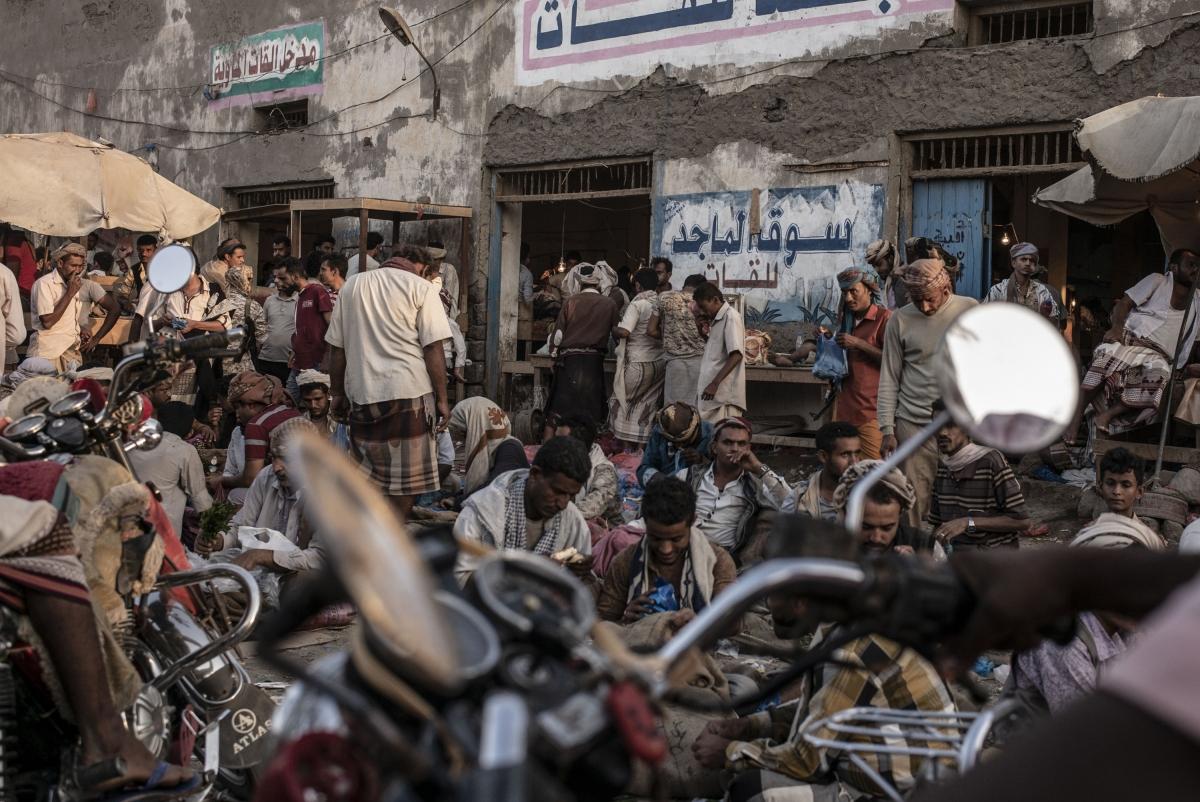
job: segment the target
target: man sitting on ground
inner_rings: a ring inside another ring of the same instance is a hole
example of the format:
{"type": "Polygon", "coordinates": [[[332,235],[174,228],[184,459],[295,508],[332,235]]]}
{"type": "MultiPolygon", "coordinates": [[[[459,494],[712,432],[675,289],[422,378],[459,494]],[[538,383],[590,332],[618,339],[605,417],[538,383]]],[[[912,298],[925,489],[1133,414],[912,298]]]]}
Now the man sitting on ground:
{"type": "MultiPolygon", "coordinates": [[[[885,796],[874,780],[850,761],[848,752],[815,746],[799,735],[810,723],[854,706],[869,706],[881,709],[949,713],[955,710],[953,699],[936,669],[913,650],[877,635],[867,635],[849,642],[836,652],[837,659],[806,675],[798,700],[743,718],[712,721],[692,746],[696,761],[710,769],[724,768],[735,773],[725,798],[731,802],[765,802],[790,799],[824,802],[852,798],[885,796]]],[[[825,557],[854,560],[855,544],[840,528],[828,523],[788,519],[788,531],[778,530],[771,539],[768,557],[825,557]]],[[[811,648],[840,634],[840,625],[818,624],[802,596],[776,594],[767,599],[777,637],[789,639],[814,633],[811,648]]],[[[869,753],[859,756],[902,793],[913,786],[923,759],[906,755],[881,756],[869,753]]],[[[817,729],[816,736],[835,737],[828,730],[817,729]]]]}
{"type": "Polygon", "coordinates": [[[234,408],[238,423],[242,429],[244,445],[241,463],[242,473],[236,476],[214,475],[209,478],[210,490],[222,487],[230,491],[251,486],[267,461],[267,454],[270,435],[274,428],[286,421],[300,416],[299,412],[287,405],[282,383],[275,377],[248,371],[237,375],[229,386],[228,399],[234,408]]]}
{"type": "Polygon", "coordinates": [[[792,490],[786,482],[758,459],[751,447],[752,430],[749,423],[739,418],[727,418],[714,426],[712,451],[713,462],[707,466],[694,465],[678,472],[676,476],[689,484],[697,496],[698,527],[712,543],[725,549],[745,563],[756,549],[749,548],[755,517],[761,509],[789,512],[793,507],[792,490]]]}
{"type": "MultiPolygon", "coordinates": [[[[1163,398],[1163,391],[1170,379],[1172,359],[1181,371],[1187,365],[1200,332],[1196,312],[1190,312],[1187,331],[1182,332],[1185,311],[1189,305],[1189,297],[1195,294],[1200,258],[1194,250],[1178,249],[1169,258],[1169,272],[1150,274],[1129,289],[1113,307],[1112,326],[1096,349],[1082,384],[1080,411],[1094,404],[1097,412],[1094,421],[1097,429],[1108,434],[1118,434],[1148,423],[1154,419],[1163,398]]],[[[1183,373],[1188,378],[1200,378],[1200,365],[1191,365],[1183,373]]]]}
{"type": "MultiPolygon", "coordinates": [[[[867,555],[880,555],[888,553],[911,555],[916,553],[929,554],[939,561],[947,559],[945,552],[929,533],[909,526],[905,518],[914,501],[915,495],[912,484],[898,468],[892,470],[870,489],[866,496],[858,539],[861,551],[867,555]]],[[[860,480],[882,463],[877,460],[862,460],[844,471],[834,494],[834,502],[841,521],[851,492],[860,480]]]]}
{"type": "Polygon", "coordinates": [[[640,484],[645,488],[652,478],[660,472],[672,475],[689,466],[706,464],[710,459],[710,453],[713,425],[701,418],[695,407],[683,402],[676,402],[668,405],[657,414],[655,423],[636,474],[640,484]]]}
{"type": "Polygon", "coordinates": [[[696,495],[687,484],[674,477],[662,476],[651,483],[644,495],[641,508],[646,531],[641,540],[623,550],[613,561],[606,575],[597,604],[599,618],[629,625],[652,613],[673,612],[672,626],[682,626],[736,579],[736,566],[731,556],[722,547],[711,545],[696,527],[696,495]],[[661,586],[670,586],[675,604],[655,604],[651,598],[661,586]]]}
{"type": "MultiPolygon", "coordinates": [[[[934,536],[945,547],[952,544],[953,549],[990,549],[999,547],[1018,548],[1018,533],[1027,529],[1029,524],[1021,487],[1003,454],[994,449],[972,443],[967,433],[954,423],[949,423],[937,434],[937,446],[941,456],[935,477],[928,521],[935,527],[934,536]]],[[[933,404],[934,415],[945,409],[940,399],[933,404]]]]}
{"type": "Polygon", "coordinates": [[[824,425],[816,433],[815,440],[821,468],[807,479],[807,483],[796,488],[794,506],[796,512],[825,520],[836,521],[838,517],[838,509],[834,500],[834,493],[842,476],[846,470],[859,462],[861,442],[857,428],[852,424],[836,421],[824,425]]]}
{"type": "Polygon", "coordinates": [[[619,514],[621,505],[616,469],[595,441],[597,434],[595,423],[587,416],[582,414],[565,417],[559,423],[554,435],[573,437],[581,442],[588,450],[591,467],[591,473],[574,500],[575,506],[588,521],[608,519],[619,514]]]}
{"type": "MultiPolygon", "coordinates": [[[[573,502],[591,473],[587,450],[581,442],[573,437],[554,437],[540,447],[530,468],[507,471],[466,499],[454,526],[454,533],[457,538],[475,541],[496,549],[525,551],[560,562],[577,574],[586,575],[590,570],[591,537],[586,521],[573,502]]],[[[461,553],[455,574],[463,585],[469,580],[474,570],[476,560],[461,553]]]]}
{"type": "Polygon", "coordinates": [[[299,548],[294,551],[275,551],[263,549],[248,549],[233,559],[233,563],[248,570],[262,568],[279,573],[314,570],[325,564],[323,542],[303,525],[301,490],[293,485],[288,476],[286,457],[300,432],[305,431],[320,433],[310,421],[300,417],[294,417],[272,430],[270,442],[270,462],[257,475],[246,496],[244,505],[232,518],[221,542],[217,544],[197,542],[197,550],[202,553],[233,548],[239,545],[237,536],[240,527],[266,528],[279,532],[299,548]]]}

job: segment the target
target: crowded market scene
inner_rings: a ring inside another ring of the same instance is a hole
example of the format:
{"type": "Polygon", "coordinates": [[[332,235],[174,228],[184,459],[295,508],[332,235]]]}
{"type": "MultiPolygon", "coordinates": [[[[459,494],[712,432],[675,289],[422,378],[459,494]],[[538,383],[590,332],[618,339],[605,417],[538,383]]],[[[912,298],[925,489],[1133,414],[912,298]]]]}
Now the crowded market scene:
{"type": "MultiPolygon", "coordinates": [[[[574,3],[470,0],[429,9],[353,8],[306,0],[301,11],[255,10],[232,29],[186,3],[144,29],[174,56],[134,54],[122,72],[82,54],[57,71],[24,46],[0,82],[0,802],[629,801],[821,802],[1189,799],[1200,782],[1200,354],[1200,103],[1171,65],[1200,43],[1199,9],[1160,8],[1128,19],[1110,3],[824,2],[574,3]],[[1071,51],[1102,94],[1060,85],[1056,110],[933,120],[885,109],[855,122],[880,129],[833,147],[767,126],[824,114],[827,70],[881,77],[859,41],[869,34],[921,76],[932,36],[999,68],[1025,58],[1024,82],[1049,81],[1071,51]],[[655,140],[647,102],[685,128],[677,93],[691,84],[702,145],[655,140]],[[377,122],[370,102],[331,107],[398,78],[408,110],[377,122]],[[805,41],[765,56],[756,44],[772,24],[805,41]],[[764,102],[736,135],[719,124],[718,96],[729,111],[764,102]],[[746,67],[805,63],[820,52],[817,72],[755,76],[746,67]],[[1153,30],[1159,79],[1126,34],[1153,30]],[[541,103],[527,90],[547,85],[598,96],[541,103]],[[490,78],[463,75],[515,36],[490,78]],[[203,84],[182,83],[188,58],[207,70],[203,84]],[[634,88],[612,89],[621,74],[646,78],[634,88]]],[[[90,5],[78,17],[102,33],[134,12],[90,5]]],[[[17,0],[2,0],[18,30],[37,27],[17,0]]]]}

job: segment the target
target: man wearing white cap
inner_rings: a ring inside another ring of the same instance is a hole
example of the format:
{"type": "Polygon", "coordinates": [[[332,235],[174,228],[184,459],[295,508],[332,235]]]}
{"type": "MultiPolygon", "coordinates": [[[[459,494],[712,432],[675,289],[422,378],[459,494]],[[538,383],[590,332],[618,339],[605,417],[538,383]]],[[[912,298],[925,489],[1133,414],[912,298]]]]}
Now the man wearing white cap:
{"type": "MultiPolygon", "coordinates": [[[[440,240],[430,240],[427,246],[432,262],[431,266],[436,267],[440,281],[441,289],[448,293],[450,300],[450,309],[448,313],[450,320],[456,320],[459,313],[459,295],[460,287],[458,274],[454,265],[444,261],[447,251],[440,240]]],[[[435,279],[434,284],[439,282],[435,279]]]]}
{"type": "Polygon", "coordinates": [[[987,296],[985,302],[1005,301],[1020,304],[1039,313],[1056,324],[1061,321],[1061,311],[1056,292],[1046,284],[1034,278],[1039,271],[1039,252],[1036,246],[1026,241],[1011,246],[1010,253],[1012,272],[1010,276],[992,287],[987,296]]]}
{"type": "Polygon", "coordinates": [[[299,371],[297,378],[300,408],[304,410],[304,417],[313,422],[319,431],[327,434],[336,445],[348,446],[348,432],[345,425],[337,422],[330,414],[330,375],[311,369],[299,371]]]}

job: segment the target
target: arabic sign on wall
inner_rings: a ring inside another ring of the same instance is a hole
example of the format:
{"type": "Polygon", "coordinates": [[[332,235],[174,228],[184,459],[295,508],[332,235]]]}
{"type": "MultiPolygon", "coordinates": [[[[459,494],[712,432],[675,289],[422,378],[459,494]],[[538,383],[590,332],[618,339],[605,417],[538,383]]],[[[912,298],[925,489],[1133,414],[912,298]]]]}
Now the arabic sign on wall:
{"type": "Polygon", "coordinates": [[[271,100],[284,100],[321,92],[324,77],[325,28],[322,21],[287,26],[247,37],[236,43],[216,45],[210,49],[210,83],[214,107],[260,102],[261,98],[250,97],[271,92],[271,100]]]}
{"type": "Polygon", "coordinates": [[[726,291],[747,297],[747,323],[821,322],[821,309],[837,310],[836,273],[863,260],[866,244],[882,235],[885,195],[884,186],[849,180],[836,185],[756,191],[731,191],[657,197],[653,225],[654,253],[667,256],[674,263],[673,280],[677,286],[693,273],[701,273],[726,291]]]}
{"type": "Polygon", "coordinates": [[[565,83],[607,78],[617,75],[643,75],[666,63],[683,68],[721,64],[745,65],[784,61],[838,46],[855,37],[878,37],[884,30],[905,27],[913,20],[938,14],[949,23],[955,0],[520,0],[516,6],[517,47],[516,76],[518,84],[529,85],[550,81],[565,83]]]}

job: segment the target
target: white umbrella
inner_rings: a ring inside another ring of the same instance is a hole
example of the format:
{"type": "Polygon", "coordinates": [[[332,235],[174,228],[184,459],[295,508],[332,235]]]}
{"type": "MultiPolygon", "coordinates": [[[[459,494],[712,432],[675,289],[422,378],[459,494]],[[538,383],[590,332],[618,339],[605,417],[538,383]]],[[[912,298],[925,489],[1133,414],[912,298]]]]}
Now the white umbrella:
{"type": "Polygon", "coordinates": [[[1035,194],[1034,203],[1098,225],[1113,225],[1143,210],[1149,210],[1157,223],[1166,252],[1182,247],[1200,247],[1200,97],[1147,97],[1117,106],[1077,122],[1075,137],[1089,165],[1035,194]]]}
{"type": "Polygon", "coordinates": [[[0,137],[0,219],[30,231],[53,236],[78,237],[100,228],[121,228],[139,232],[156,232],[168,239],[182,239],[199,233],[219,222],[220,210],[159,175],[142,159],[114,148],[67,132],[35,134],[9,134],[0,137]]]}

